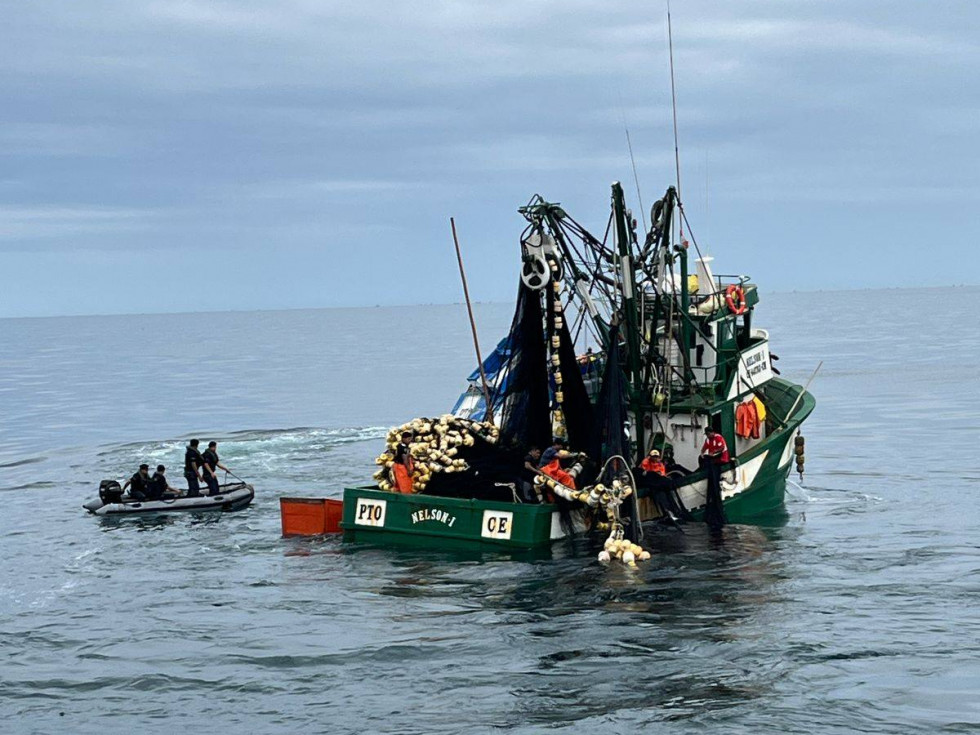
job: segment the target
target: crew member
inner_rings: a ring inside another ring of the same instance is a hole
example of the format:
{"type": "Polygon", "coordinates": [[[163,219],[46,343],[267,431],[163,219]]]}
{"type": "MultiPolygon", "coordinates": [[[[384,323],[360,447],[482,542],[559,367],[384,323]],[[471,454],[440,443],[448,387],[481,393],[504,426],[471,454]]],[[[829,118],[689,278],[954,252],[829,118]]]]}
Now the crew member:
{"type": "Polygon", "coordinates": [[[410,446],[413,435],[410,431],[406,431],[401,434],[401,439],[396,448],[393,468],[394,486],[398,492],[408,494],[413,492],[413,483],[414,459],[411,454],[410,446]]]}
{"type": "Polygon", "coordinates": [[[730,461],[730,456],[725,439],[709,424],[705,429],[706,438],[702,447],[699,461],[701,466],[705,469],[708,481],[704,515],[705,521],[713,534],[718,534],[727,521],[725,517],[720,479],[721,466],[730,461]]]}
{"type": "Polygon", "coordinates": [[[209,495],[213,496],[220,493],[219,483],[216,471],[219,468],[228,473],[228,468],[221,464],[217,452],[217,441],[210,441],[202,457],[203,461],[204,479],[209,489],[209,495]]]}
{"type": "Polygon", "coordinates": [[[666,467],[663,461],[661,461],[661,454],[659,450],[655,449],[651,449],[647,457],[643,459],[640,465],[640,471],[645,474],[654,474],[662,476],[666,476],[666,467]]]}
{"type": "Polygon", "coordinates": [[[204,460],[198,448],[199,444],[199,439],[191,439],[185,453],[184,464],[184,476],[188,483],[188,490],[187,497],[200,497],[200,486],[199,482],[204,480],[203,471],[204,460]]]}
{"type": "Polygon", "coordinates": [[[730,457],[726,442],[722,435],[709,425],[705,429],[706,438],[701,450],[701,457],[707,458],[716,465],[725,464],[730,461],[730,457]]]}
{"type": "Polygon", "coordinates": [[[542,468],[549,464],[551,464],[554,460],[564,449],[567,446],[565,440],[560,437],[554,437],[553,440],[552,445],[545,449],[538,461],[538,469],[542,468]]]}
{"type": "Polygon", "coordinates": [[[521,475],[522,494],[527,502],[537,502],[537,496],[534,491],[534,480],[538,473],[538,464],[542,454],[540,449],[535,446],[531,446],[524,458],[524,463],[521,475]]]}
{"type": "Polygon", "coordinates": [[[130,497],[135,500],[146,500],[149,480],[148,472],[149,468],[147,464],[141,464],[138,470],[122,487],[124,493],[128,487],[130,490],[130,497]]]}
{"type": "MultiPolygon", "coordinates": [[[[561,460],[579,456],[561,449],[556,449],[551,456],[553,457],[548,463],[541,466],[540,471],[562,484],[572,489],[576,489],[575,478],[563,469],[561,465],[561,460]]],[[[544,462],[549,450],[555,447],[547,449],[540,461],[544,462]]]]}
{"type": "Polygon", "coordinates": [[[161,464],[157,466],[156,471],[150,480],[149,489],[149,499],[154,500],[162,500],[167,493],[170,498],[178,492],[175,489],[170,487],[165,476],[165,466],[161,464]]]}

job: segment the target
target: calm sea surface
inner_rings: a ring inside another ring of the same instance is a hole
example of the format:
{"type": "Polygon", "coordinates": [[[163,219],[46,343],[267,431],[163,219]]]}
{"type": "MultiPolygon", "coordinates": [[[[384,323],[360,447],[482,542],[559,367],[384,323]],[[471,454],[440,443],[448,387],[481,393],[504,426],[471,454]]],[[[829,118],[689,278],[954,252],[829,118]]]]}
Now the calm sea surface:
{"type": "MultiPolygon", "coordinates": [[[[636,571],[597,565],[592,541],[563,542],[536,559],[347,547],[338,540],[282,540],[277,498],[287,493],[339,497],[343,485],[368,480],[387,425],[449,410],[474,363],[462,306],[14,320],[0,320],[0,727],[3,733],[443,732],[884,733],[972,732],[980,728],[980,447],[979,288],[768,295],[756,322],[769,329],[783,375],[804,382],[821,358],[825,365],[812,387],[819,407],[806,425],[808,474],[787,500],[787,523],[774,528],[728,527],[723,542],[712,542],[699,526],[647,535],[655,557],[636,571]],[[81,510],[103,478],[127,478],[140,462],[165,463],[179,480],[183,446],[189,436],[219,440],[223,461],[257,487],[257,502],[244,512],[209,517],[100,521],[81,510]]],[[[477,316],[487,346],[506,333],[511,306],[480,306],[477,316]]]]}

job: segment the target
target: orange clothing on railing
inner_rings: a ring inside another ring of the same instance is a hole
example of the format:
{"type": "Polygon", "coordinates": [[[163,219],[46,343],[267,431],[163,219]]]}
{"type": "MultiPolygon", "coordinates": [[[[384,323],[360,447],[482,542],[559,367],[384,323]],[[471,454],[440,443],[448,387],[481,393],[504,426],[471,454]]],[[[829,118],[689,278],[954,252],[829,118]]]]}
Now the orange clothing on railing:
{"type": "Polygon", "coordinates": [[[758,439],[760,436],[760,423],[757,408],[754,399],[741,404],[736,407],[736,425],[735,430],[736,436],[743,438],[753,438],[758,439]]]}

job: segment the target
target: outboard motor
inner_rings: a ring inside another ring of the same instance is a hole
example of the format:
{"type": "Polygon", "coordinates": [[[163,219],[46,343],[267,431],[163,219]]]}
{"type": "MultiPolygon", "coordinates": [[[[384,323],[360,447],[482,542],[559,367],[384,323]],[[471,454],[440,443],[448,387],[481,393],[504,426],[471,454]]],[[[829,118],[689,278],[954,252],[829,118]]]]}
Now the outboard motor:
{"type": "Polygon", "coordinates": [[[114,480],[104,480],[100,482],[99,495],[100,499],[104,505],[121,502],[123,494],[122,488],[118,482],[114,480]]]}

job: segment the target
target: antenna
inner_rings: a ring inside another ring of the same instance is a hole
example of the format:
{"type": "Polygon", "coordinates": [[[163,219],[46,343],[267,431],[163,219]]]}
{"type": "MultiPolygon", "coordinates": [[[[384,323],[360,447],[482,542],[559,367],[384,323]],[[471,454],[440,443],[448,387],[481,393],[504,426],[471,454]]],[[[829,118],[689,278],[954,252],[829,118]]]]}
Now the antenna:
{"type": "Polygon", "coordinates": [[[628,128],[624,122],[624,127],[632,168],[634,179],[643,226],[643,231],[646,232],[647,228],[645,217],[645,212],[640,189],[635,161],[628,128]]]}
{"type": "Polygon", "coordinates": [[[647,227],[645,217],[645,212],[640,191],[640,188],[630,136],[625,114],[625,107],[620,93],[620,110],[628,148],[636,190],[644,233],[647,231],[647,227]]]}
{"type": "MultiPolygon", "coordinates": [[[[667,22],[669,49],[669,61],[671,84],[671,89],[673,120],[673,130],[675,154],[675,168],[676,174],[678,206],[682,208],[681,183],[679,155],[677,113],[676,90],[674,68],[673,46],[672,41],[672,31],[670,7],[670,2],[667,0],[667,22]]],[[[680,237],[683,242],[683,218],[679,218],[680,237]]]]}

